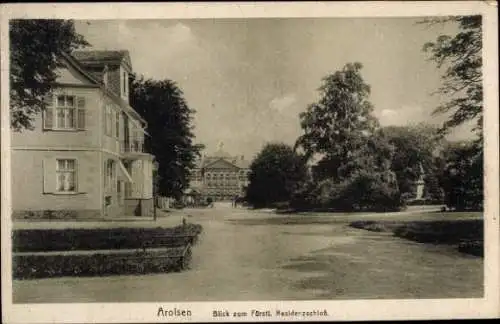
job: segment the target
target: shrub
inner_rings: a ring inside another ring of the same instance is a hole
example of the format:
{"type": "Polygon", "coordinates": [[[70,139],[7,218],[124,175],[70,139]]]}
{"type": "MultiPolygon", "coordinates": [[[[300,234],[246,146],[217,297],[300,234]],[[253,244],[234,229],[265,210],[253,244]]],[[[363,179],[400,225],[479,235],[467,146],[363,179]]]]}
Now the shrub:
{"type": "Polygon", "coordinates": [[[465,253],[477,256],[483,257],[484,255],[484,242],[479,240],[474,240],[472,241],[464,241],[459,244],[458,249],[459,252],[465,253]]]}
{"type": "Polygon", "coordinates": [[[483,240],[483,220],[455,220],[453,221],[428,221],[410,222],[402,225],[395,229],[394,234],[396,236],[412,240],[423,243],[448,244],[458,244],[463,241],[477,240],[478,241],[483,240]]]}
{"type": "Polygon", "coordinates": [[[458,210],[482,210],[484,197],[483,194],[483,146],[476,142],[464,142],[460,143],[452,143],[443,153],[444,168],[440,175],[440,182],[443,188],[445,195],[445,202],[448,207],[458,210]]]}
{"type": "Polygon", "coordinates": [[[415,199],[406,202],[406,205],[411,206],[415,206],[440,205],[444,204],[444,201],[440,200],[426,199],[415,199]]]}
{"type": "Polygon", "coordinates": [[[32,254],[13,254],[13,279],[29,279],[68,276],[95,276],[129,274],[136,274],[179,271],[185,269],[189,264],[191,256],[191,252],[190,248],[179,247],[155,251],[119,253],[72,254],[52,254],[48,255],[32,254]]]}
{"type": "Polygon", "coordinates": [[[170,228],[125,228],[103,229],[37,229],[33,230],[20,229],[12,231],[13,247],[13,252],[55,251],[82,250],[115,249],[127,249],[140,248],[146,240],[152,241],[154,246],[155,242],[162,243],[152,238],[160,236],[173,236],[166,239],[171,246],[180,246],[185,244],[190,238],[177,237],[183,235],[196,237],[202,230],[202,226],[198,224],[189,224],[170,228]]]}
{"type": "Polygon", "coordinates": [[[385,180],[385,173],[374,173],[360,172],[352,177],[341,182],[336,182],[331,179],[327,179],[320,182],[314,192],[317,197],[319,207],[324,208],[332,208],[339,211],[361,211],[365,210],[378,211],[395,211],[400,209],[403,204],[400,198],[399,192],[395,184],[385,180]]]}

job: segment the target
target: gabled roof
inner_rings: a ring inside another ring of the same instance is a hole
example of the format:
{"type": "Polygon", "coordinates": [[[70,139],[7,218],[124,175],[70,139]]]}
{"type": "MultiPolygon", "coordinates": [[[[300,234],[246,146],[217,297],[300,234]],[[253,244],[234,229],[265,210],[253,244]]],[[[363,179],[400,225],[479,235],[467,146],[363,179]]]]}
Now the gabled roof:
{"type": "Polygon", "coordinates": [[[80,62],[73,56],[74,52],[70,54],[62,52],[61,54],[68,64],[69,64],[89,80],[93,84],[98,87],[103,91],[111,98],[115,100],[125,111],[141,121],[141,122],[146,123],[145,119],[127,103],[122,99],[112,92],[104,87],[102,80],[98,80],[95,75],[85,70],[85,66],[82,66],[80,62]]]}
{"type": "Polygon", "coordinates": [[[244,160],[238,159],[233,163],[236,165],[240,168],[242,169],[246,169],[250,168],[250,161],[243,159],[244,160]]]}
{"type": "Polygon", "coordinates": [[[96,79],[95,76],[90,73],[87,72],[72,55],[62,52],[61,55],[66,61],[68,63],[82,75],[88,79],[91,83],[97,86],[101,86],[101,84],[100,80],[96,79]]]}
{"type": "Polygon", "coordinates": [[[250,165],[250,162],[240,157],[232,157],[228,155],[227,157],[217,156],[206,156],[196,162],[196,168],[204,168],[209,167],[219,161],[223,161],[232,165],[240,169],[248,169],[250,165]]]}
{"type": "Polygon", "coordinates": [[[76,50],[71,54],[83,65],[95,65],[118,64],[124,63],[129,68],[131,73],[132,67],[130,56],[128,50],[76,50]]]}
{"type": "Polygon", "coordinates": [[[229,165],[233,167],[238,167],[228,159],[221,158],[217,158],[215,159],[214,159],[208,163],[205,163],[204,167],[207,168],[212,167],[212,168],[216,165],[218,165],[220,167],[222,165],[226,166],[229,165]]]}

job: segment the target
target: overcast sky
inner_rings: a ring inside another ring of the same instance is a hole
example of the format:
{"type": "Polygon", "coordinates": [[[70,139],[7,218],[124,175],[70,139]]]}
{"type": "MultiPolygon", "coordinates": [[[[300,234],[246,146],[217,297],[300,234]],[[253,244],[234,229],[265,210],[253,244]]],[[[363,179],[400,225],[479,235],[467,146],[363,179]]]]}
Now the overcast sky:
{"type": "MultiPolygon", "coordinates": [[[[298,114],[317,98],[317,90],[323,77],[339,69],[348,62],[359,62],[363,64],[362,74],[366,82],[372,86],[371,101],[375,107],[375,114],[383,125],[402,125],[424,121],[437,124],[443,120],[429,115],[443,98],[431,94],[440,84],[441,73],[422,51],[423,44],[443,33],[453,33],[455,26],[428,27],[414,23],[419,19],[401,18],[377,18],[371,19],[335,18],[303,19],[240,19],[76,21],[77,30],[97,49],[126,49],[130,51],[134,71],[148,78],[174,80],[184,92],[188,105],[197,111],[195,121],[196,142],[206,144],[208,153],[214,151],[219,141],[224,142],[224,149],[232,154],[252,156],[268,141],[281,141],[292,144],[300,133],[298,114]]],[[[452,138],[457,139],[469,136],[466,128],[454,132],[452,138]]]]}

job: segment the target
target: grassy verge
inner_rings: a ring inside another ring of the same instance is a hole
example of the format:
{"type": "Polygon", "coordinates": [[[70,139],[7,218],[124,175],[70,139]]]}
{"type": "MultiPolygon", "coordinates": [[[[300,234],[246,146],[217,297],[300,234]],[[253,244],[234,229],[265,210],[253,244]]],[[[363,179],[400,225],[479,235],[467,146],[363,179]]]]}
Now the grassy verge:
{"type": "Polygon", "coordinates": [[[146,241],[149,242],[148,246],[154,249],[155,245],[182,246],[188,243],[194,243],[193,240],[202,230],[201,225],[195,224],[187,224],[169,228],[118,228],[86,229],[17,229],[12,231],[13,252],[31,252],[54,251],[89,250],[114,249],[128,249],[141,248],[146,241]],[[161,235],[162,239],[158,239],[161,235]]]}
{"type": "Polygon", "coordinates": [[[471,220],[454,220],[432,221],[410,221],[406,222],[388,221],[358,221],[350,223],[351,227],[378,232],[392,232],[395,236],[422,243],[456,245],[460,252],[466,253],[478,256],[483,256],[483,220],[469,219],[471,220]]]}

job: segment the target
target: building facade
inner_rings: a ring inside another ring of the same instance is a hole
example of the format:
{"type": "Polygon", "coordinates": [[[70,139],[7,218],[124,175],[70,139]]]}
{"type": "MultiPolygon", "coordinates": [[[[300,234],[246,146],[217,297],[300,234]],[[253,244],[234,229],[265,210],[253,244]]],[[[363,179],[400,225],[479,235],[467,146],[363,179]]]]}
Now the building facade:
{"type": "Polygon", "coordinates": [[[146,122],[129,104],[129,76],[132,72],[132,65],[128,51],[76,51],[71,54],[63,54],[57,71],[58,77],[54,91],[46,97],[47,109],[34,119],[34,129],[12,133],[12,178],[13,218],[103,218],[124,215],[151,215],[153,211],[152,177],[153,171],[153,156],[144,150],[144,141],[146,122]]]}
{"type": "Polygon", "coordinates": [[[229,201],[237,197],[243,197],[248,184],[249,166],[249,162],[242,156],[232,156],[222,150],[222,146],[220,146],[218,151],[211,155],[205,155],[201,158],[191,176],[190,183],[190,190],[197,193],[199,199],[206,201],[209,197],[213,201],[229,201]]]}

